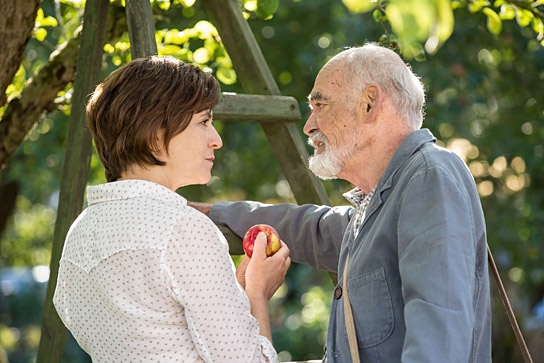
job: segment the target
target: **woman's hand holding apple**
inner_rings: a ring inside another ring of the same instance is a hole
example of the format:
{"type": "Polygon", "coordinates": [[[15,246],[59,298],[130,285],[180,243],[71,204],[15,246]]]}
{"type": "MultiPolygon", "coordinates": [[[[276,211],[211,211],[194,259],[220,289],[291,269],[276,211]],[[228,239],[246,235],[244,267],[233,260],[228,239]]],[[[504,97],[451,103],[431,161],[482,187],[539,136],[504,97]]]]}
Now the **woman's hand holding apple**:
{"type": "Polygon", "coordinates": [[[268,301],[283,283],[286,274],[291,262],[289,255],[290,251],[283,241],[280,241],[280,247],[275,254],[271,256],[267,256],[266,252],[267,240],[264,233],[259,233],[255,241],[252,257],[245,255],[238,268],[237,273],[238,280],[245,289],[247,294],[259,294],[264,296],[268,301]]]}

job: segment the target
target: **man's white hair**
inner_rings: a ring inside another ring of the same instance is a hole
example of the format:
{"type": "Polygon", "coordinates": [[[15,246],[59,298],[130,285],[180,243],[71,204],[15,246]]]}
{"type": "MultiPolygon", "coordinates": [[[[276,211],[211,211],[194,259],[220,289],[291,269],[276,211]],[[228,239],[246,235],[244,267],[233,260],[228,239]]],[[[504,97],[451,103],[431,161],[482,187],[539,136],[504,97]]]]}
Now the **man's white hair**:
{"type": "Polygon", "coordinates": [[[370,84],[375,84],[382,88],[391,98],[400,116],[406,119],[415,130],[421,128],[424,117],[425,95],[424,87],[419,77],[413,73],[411,67],[402,60],[399,55],[392,50],[374,43],[368,43],[362,46],[347,49],[332,58],[328,63],[342,61],[347,71],[346,76],[353,86],[356,94],[364,91],[370,84]]]}

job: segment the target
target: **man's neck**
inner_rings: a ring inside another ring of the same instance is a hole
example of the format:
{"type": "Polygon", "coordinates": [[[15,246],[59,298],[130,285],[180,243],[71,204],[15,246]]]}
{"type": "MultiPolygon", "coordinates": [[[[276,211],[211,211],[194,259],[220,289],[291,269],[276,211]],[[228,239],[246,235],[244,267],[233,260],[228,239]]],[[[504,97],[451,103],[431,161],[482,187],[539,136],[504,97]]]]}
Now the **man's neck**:
{"type": "Polygon", "coordinates": [[[371,149],[354,157],[350,162],[346,163],[344,170],[339,173],[339,177],[348,181],[360,189],[366,194],[370,193],[378,183],[392,159],[395,153],[404,140],[410,133],[397,134],[395,138],[390,136],[388,138],[380,140],[373,145],[371,149]]]}

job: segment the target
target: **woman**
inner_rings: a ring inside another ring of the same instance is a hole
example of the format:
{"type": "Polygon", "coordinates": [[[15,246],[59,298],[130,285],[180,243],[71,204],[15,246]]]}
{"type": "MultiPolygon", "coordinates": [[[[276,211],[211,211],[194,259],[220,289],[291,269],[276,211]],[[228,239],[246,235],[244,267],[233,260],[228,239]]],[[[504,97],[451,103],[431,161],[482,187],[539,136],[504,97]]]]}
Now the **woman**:
{"type": "Polygon", "coordinates": [[[213,76],[174,58],[153,56],[132,61],[111,74],[94,92],[87,106],[87,120],[99,157],[105,168],[107,183],[87,188],[88,206],[69,229],[61,259],[54,303],[61,318],[83,349],[89,353],[94,362],[273,362],[279,360],[271,342],[268,301],[283,281],[290,263],[289,250],[284,244],[274,256],[266,258],[264,234],[258,237],[252,259],[245,257],[235,272],[225,238],[208,217],[188,206],[186,199],[174,192],[180,187],[192,184],[205,184],[210,180],[215,150],[222,146],[222,141],[212,124],[212,111],[220,96],[219,84],[213,76]]]}

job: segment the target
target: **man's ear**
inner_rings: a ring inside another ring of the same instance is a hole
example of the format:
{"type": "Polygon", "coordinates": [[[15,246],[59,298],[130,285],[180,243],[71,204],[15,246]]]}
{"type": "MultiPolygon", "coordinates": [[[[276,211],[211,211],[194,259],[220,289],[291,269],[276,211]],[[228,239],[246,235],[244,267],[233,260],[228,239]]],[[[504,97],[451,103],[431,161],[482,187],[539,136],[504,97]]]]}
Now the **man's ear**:
{"type": "Polygon", "coordinates": [[[379,88],[375,85],[369,85],[363,92],[360,98],[359,105],[361,109],[362,114],[366,120],[378,106],[379,94],[379,88]]]}

